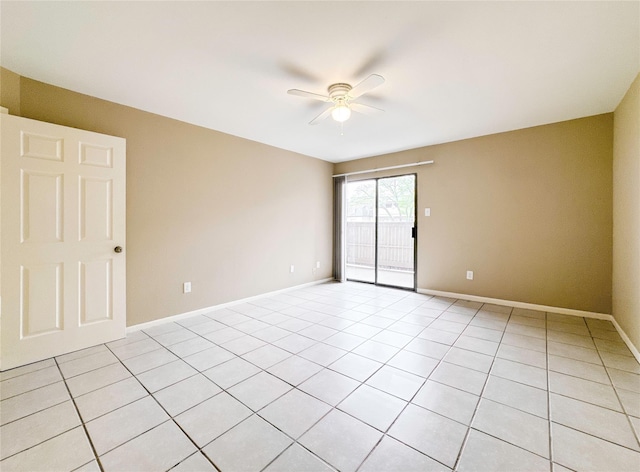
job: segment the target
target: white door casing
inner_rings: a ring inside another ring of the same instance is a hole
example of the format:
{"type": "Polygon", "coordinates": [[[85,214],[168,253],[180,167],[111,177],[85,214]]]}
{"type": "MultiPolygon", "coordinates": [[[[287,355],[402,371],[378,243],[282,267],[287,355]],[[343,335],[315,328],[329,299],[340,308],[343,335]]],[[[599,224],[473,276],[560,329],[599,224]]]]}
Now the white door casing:
{"type": "Polygon", "coordinates": [[[118,254],[113,250],[117,246],[125,248],[125,139],[3,114],[0,118],[1,137],[0,154],[0,340],[0,369],[4,370],[124,337],[126,325],[126,299],[125,250],[118,254]]]}

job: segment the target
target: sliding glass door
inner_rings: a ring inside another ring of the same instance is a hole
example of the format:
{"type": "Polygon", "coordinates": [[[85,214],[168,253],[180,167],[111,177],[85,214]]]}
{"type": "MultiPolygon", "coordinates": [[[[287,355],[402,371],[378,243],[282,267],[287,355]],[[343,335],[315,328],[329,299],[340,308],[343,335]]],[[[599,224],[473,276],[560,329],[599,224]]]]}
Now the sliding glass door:
{"type": "Polygon", "coordinates": [[[346,278],[352,280],[411,289],[415,289],[415,201],[416,178],[414,174],[400,176],[367,180],[347,183],[346,250],[346,278]]]}

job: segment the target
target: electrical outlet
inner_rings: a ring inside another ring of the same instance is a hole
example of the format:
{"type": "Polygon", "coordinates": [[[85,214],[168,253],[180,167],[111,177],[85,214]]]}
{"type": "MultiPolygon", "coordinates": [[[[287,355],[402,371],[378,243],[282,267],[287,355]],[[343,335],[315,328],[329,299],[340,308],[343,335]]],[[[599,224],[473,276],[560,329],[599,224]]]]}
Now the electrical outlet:
{"type": "Polygon", "coordinates": [[[466,279],[469,280],[473,280],[474,278],[474,272],[469,270],[466,273],[466,279]]]}
{"type": "Polygon", "coordinates": [[[425,216],[428,217],[431,215],[431,209],[429,208],[425,208],[425,216]]]}
{"type": "Polygon", "coordinates": [[[317,261],[316,264],[316,269],[319,269],[320,267],[320,261],[317,261]]]}
{"type": "Polygon", "coordinates": [[[191,282],[185,282],[183,285],[183,293],[190,293],[191,291],[191,282]]]}
{"type": "Polygon", "coordinates": [[[290,265],[290,273],[294,273],[295,267],[294,269],[294,265],[290,265]]]}

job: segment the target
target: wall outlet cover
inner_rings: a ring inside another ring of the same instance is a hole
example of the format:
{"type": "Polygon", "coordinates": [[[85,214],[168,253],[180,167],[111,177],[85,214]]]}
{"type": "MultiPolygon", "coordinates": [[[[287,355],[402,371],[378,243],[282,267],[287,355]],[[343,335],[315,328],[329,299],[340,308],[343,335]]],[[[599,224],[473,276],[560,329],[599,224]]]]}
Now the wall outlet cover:
{"type": "Polygon", "coordinates": [[[466,279],[469,280],[473,280],[474,276],[474,272],[469,270],[469,271],[466,272],[466,279]]]}

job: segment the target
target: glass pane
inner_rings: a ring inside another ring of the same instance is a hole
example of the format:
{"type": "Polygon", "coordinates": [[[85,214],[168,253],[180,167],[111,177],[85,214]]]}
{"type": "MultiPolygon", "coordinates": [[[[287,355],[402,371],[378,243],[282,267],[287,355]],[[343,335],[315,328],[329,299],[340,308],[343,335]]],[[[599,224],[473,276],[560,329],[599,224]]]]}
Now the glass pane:
{"type": "Polygon", "coordinates": [[[371,179],[366,181],[348,182],[346,191],[347,197],[346,238],[346,279],[368,282],[375,282],[375,203],[376,181],[371,179]]]}
{"type": "Polygon", "coordinates": [[[415,175],[410,175],[390,178],[382,178],[378,180],[378,272],[377,283],[387,285],[409,288],[414,288],[414,241],[412,234],[415,216],[415,175]]]}

